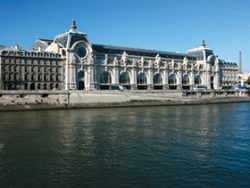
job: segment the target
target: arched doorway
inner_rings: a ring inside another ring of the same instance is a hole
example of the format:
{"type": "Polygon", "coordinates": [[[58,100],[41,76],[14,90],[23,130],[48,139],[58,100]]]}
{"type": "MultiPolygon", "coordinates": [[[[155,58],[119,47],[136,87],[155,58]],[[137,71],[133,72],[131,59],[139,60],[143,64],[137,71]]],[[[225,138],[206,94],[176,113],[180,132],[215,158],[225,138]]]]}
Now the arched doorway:
{"type": "Polygon", "coordinates": [[[211,79],[211,89],[214,89],[214,76],[212,74],[211,79]]]}
{"type": "Polygon", "coordinates": [[[190,88],[190,83],[188,74],[184,74],[182,78],[182,88],[186,90],[189,90],[190,88]]]}
{"type": "Polygon", "coordinates": [[[145,73],[143,72],[142,72],[138,74],[137,78],[137,82],[138,86],[136,87],[140,90],[144,90],[147,89],[147,78],[145,73]]]}
{"type": "Polygon", "coordinates": [[[85,87],[84,82],[85,81],[79,81],[78,84],[78,90],[84,90],[85,87]]]}
{"type": "Polygon", "coordinates": [[[78,87],[77,85],[78,89],[79,90],[84,90],[85,88],[85,82],[84,81],[85,75],[84,70],[83,72],[82,70],[78,72],[78,87]]]}
{"type": "Polygon", "coordinates": [[[162,75],[159,73],[158,73],[154,75],[153,84],[154,82],[154,89],[159,90],[163,89],[163,87],[162,82],[163,84],[162,79],[162,75]]]}
{"type": "Polygon", "coordinates": [[[173,74],[173,73],[169,75],[168,80],[169,85],[169,89],[174,90],[178,89],[177,88],[177,80],[175,74],[173,74]]]}
{"type": "Polygon", "coordinates": [[[121,72],[119,79],[119,83],[127,89],[130,89],[131,88],[130,81],[130,77],[128,73],[129,72],[123,72],[122,74],[121,72]]]}
{"type": "Polygon", "coordinates": [[[202,83],[202,81],[200,75],[196,75],[195,78],[195,85],[201,85],[202,83]]]}
{"type": "Polygon", "coordinates": [[[109,90],[111,86],[112,80],[111,81],[111,76],[109,72],[106,71],[102,73],[100,79],[100,89],[103,90],[109,90]]]}

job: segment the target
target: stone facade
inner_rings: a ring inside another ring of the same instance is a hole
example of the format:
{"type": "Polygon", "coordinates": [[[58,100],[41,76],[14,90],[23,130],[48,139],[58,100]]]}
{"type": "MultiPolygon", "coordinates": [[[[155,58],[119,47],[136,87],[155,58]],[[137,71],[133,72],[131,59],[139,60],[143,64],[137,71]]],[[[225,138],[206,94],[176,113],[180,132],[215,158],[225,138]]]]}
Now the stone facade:
{"type": "Polygon", "coordinates": [[[221,59],[220,66],[221,64],[221,68],[223,75],[222,73],[221,80],[222,86],[229,86],[237,84],[239,81],[240,83],[239,76],[239,68],[237,64],[235,63],[230,62],[226,62],[222,60],[221,59]]]}
{"type": "Polygon", "coordinates": [[[228,84],[232,84],[237,83],[238,66],[233,63],[233,67],[218,58],[211,49],[207,48],[203,40],[201,47],[190,50],[186,53],[180,53],[161,51],[130,48],[104,45],[91,44],[88,39],[86,34],[78,31],[74,20],[71,29],[65,33],[56,36],[54,40],[37,39],[34,43],[30,52],[26,51],[9,51],[5,49],[1,51],[0,57],[1,69],[1,89],[55,89],[53,88],[68,90],[110,90],[114,86],[121,85],[130,90],[165,90],[169,89],[176,90],[186,90],[193,89],[194,86],[204,86],[210,89],[218,89],[222,87],[226,78],[228,84]]]}
{"type": "Polygon", "coordinates": [[[25,51],[21,50],[17,45],[15,48],[3,49],[0,53],[0,72],[1,70],[0,79],[0,89],[5,90],[41,90],[62,89],[64,88],[63,83],[63,62],[60,54],[50,53],[51,52],[25,51]]]}

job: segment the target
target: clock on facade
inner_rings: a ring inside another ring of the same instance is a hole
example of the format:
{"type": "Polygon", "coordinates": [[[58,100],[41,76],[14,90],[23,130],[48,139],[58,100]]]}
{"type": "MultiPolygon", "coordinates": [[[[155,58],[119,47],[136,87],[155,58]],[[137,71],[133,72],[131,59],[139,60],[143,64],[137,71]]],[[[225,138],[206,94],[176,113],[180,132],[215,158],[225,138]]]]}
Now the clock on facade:
{"type": "Polygon", "coordinates": [[[86,46],[87,45],[82,42],[78,42],[74,44],[72,48],[73,48],[75,52],[79,57],[79,58],[83,59],[84,57],[85,59],[88,53],[88,50],[86,46]]]}
{"type": "Polygon", "coordinates": [[[86,56],[87,54],[87,50],[83,47],[81,46],[77,48],[76,51],[77,55],[81,58],[87,57],[86,56]]]}

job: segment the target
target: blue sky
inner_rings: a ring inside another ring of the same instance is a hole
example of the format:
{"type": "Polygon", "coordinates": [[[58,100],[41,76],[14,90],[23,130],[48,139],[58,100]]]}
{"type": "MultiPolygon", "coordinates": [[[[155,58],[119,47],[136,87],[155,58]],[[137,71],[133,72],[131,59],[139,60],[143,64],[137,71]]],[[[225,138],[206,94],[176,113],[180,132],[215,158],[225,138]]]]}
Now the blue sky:
{"type": "Polygon", "coordinates": [[[55,35],[62,33],[69,29],[73,18],[76,19],[77,26],[79,31],[87,33],[90,42],[97,44],[104,44],[160,50],[179,52],[185,52],[189,49],[199,46],[203,39],[206,41],[207,47],[211,48],[222,59],[238,63],[238,51],[242,50],[243,68],[244,71],[250,71],[250,0],[151,0],[47,0],[1,0],[0,11],[1,15],[0,44],[7,46],[12,46],[19,43],[25,49],[29,48],[36,37],[53,39],[55,35]]]}

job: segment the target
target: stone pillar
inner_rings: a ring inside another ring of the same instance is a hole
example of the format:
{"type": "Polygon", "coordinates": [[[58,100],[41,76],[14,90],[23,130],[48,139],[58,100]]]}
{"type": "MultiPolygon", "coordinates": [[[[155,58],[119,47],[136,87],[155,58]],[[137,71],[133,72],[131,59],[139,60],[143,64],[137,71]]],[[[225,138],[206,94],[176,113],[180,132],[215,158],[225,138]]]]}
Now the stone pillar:
{"type": "Polygon", "coordinates": [[[113,70],[114,79],[113,80],[113,84],[118,85],[119,85],[119,71],[117,67],[116,66],[113,70]]]}
{"type": "Polygon", "coordinates": [[[163,75],[163,89],[165,89],[165,90],[169,89],[168,80],[168,75],[169,77],[168,70],[164,70],[163,75]]]}
{"type": "Polygon", "coordinates": [[[86,90],[94,90],[95,88],[94,73],[94,69],[92,65],[90,65],[89,67],[88,65],[86,79],[85,78],[86,84],[85,82],[86,86],[86,90]]]}
{"type": "Polygon", "coordinates": [[[211,72],[210,68],[211,70],[210,65],[211,67],[210,63],[206,63],[206,71],[205,76],[206,74],[205,78],[206,76],[206,83],[207,89],[211,89],[211,72]]]}
{"type": "Polygon", "coordinates": [[[68,90],[68,62],[69,54],[68,53],[70,52],[65,52],[67,53],[67,57],[63,63],[63,64],[65,71],[65,75],[62,75],[63,79],[64,87],[65,90],[68,90]]]}
{"type": "Polygon", "coordinates": [[[180,90],[182,89],[182,72],[180,69],[177,73],[177,89],[180,90]]]}
{"type": "Polygon", "coordinates": [[[136,90],[137,88],[137,73],[136,68],[133,68],[131,72],[131,90],[136,90]]]}
{"type": "Polygon", "coordinates": [[[194,83],[195,78],[194,75],[194,71],[191,71],[190,76],[190,90],[192,90],[195,84],[194,83]]]}
{"type": "Polygon", "coordinates": [[[215,62],[214,73],[214,88],[215,90],[219,89],[220,85],[220,70],[218,57],[215,62]]]}
{"type": "Polygon", "coordinates": [[[219,89],[219,79],[220,81],[219,77],[219,73],[217,72],[215,72],[214,75],[214,86],[213,86],[215,90],[219,89]]]}
{"type": "Polygon", "coordinates": [[[68,89],[72,89],[72,90],[76,89],[76,65],[75,67],[76,60],[73,53],[69,52],[67,53],[69,53],[68,57],[66,61],[67,61],[67,65],[68,73],[67,75],[68,77],[67,81],[68,79],[68,89]]]}
{"type": "Polygon", "coordinates": [[[148,90],[153,90],[154,85],[153,80],[154,79],[153,70],[151,67],[148,72],[149,80],[148,81],[149,87],[148,85],[148,90]]]}

